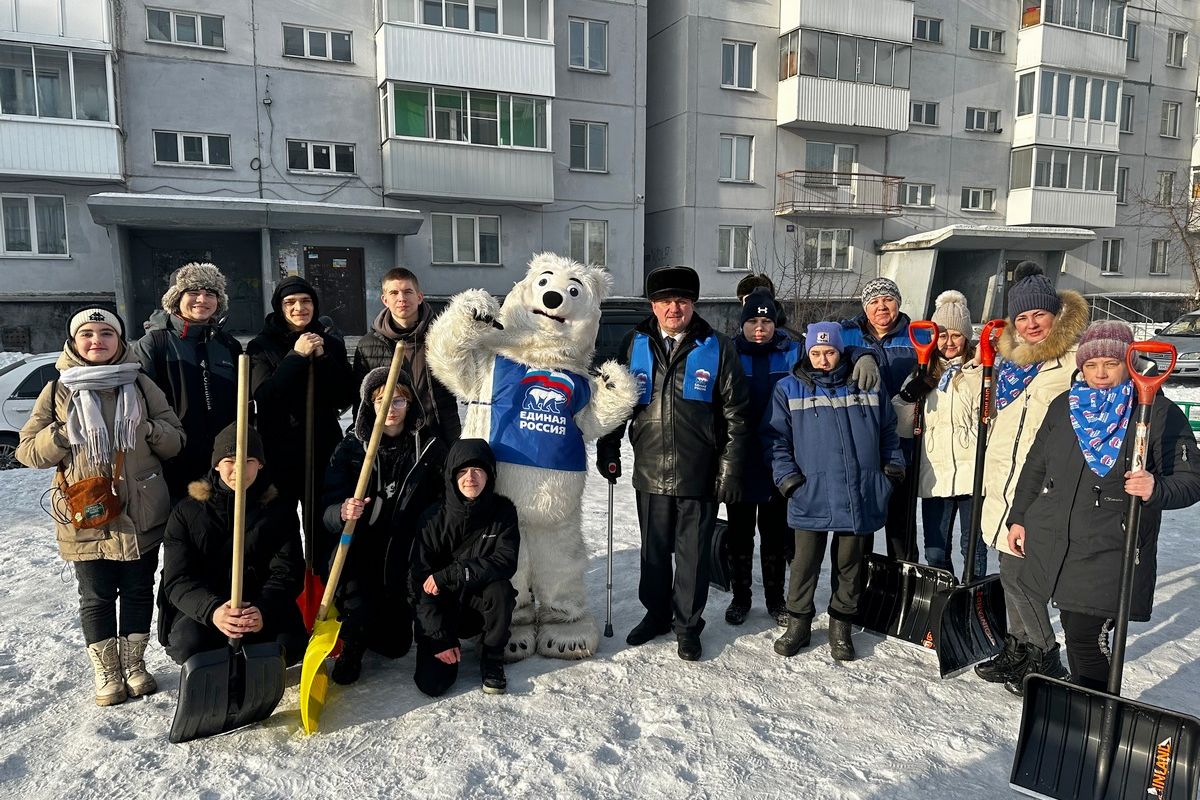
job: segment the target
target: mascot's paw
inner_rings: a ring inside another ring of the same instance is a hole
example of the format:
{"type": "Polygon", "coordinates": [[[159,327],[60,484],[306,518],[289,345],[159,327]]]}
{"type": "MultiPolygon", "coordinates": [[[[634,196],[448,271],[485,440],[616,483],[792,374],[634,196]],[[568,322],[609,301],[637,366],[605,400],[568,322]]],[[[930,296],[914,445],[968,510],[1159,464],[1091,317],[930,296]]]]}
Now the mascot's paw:
{"type": "Polygon", "coordinates": [[[510,663],[522,660],[534,654],[537,635],[537,629],[532,625],[514,625],[511,629],[509,642],[505,649],[504,660],[510,663]]]}
{"type": "Polygon", "coordinates": [[[537,641],[537,652],[542,656],[565,659],[581,659],[589,657],[595,653],[599,642],[599,631],[594,619],[588,615],[576,621],[550,624],[542,624],[538,632],[537,641]]]}
{"type": "Polygon", "coordinates": [[[487,291],[480,289],[473,289],[462,292],[453,299],[456,306],[471,320],[481,327],[493,327],[499,314],[499,306],[495,299],[487,291]]]}

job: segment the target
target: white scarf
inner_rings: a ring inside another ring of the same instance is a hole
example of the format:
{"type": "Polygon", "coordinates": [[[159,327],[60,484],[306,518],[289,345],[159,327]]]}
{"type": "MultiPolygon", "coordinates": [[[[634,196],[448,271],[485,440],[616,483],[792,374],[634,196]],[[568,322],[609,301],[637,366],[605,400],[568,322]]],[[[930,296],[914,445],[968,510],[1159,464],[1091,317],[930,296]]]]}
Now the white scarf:
{"type": "Polygon", "coordinates": [[[133,385],[141,367],[135,362],[114,365],[84,366],[69,368],[61,373],[60,382],[72,392],[68,410],[67,431],[73,454],[84,456],[94,466],[112,465],[114,459],[114,449],[128,452],[135,447],[136,432],[142,421],[143,413],[133,385]],[[100,391],[117,389],[112,436],[104,420],[100,391]]]}

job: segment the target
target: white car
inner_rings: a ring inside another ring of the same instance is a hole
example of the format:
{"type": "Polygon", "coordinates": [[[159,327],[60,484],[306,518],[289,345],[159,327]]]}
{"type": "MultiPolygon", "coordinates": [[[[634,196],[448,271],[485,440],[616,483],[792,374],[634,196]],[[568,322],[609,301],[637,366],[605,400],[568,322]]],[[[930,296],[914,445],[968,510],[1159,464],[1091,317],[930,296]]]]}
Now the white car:
{"type": "Polygon", "coordinates": [[[19,432],[31,414],[35,401],[45,385],[60,374],[54,364],[61,353],[55,352],[28,356],[0,368],[0,470],[13,469],[22,466],[15,458],[19,432]]]}

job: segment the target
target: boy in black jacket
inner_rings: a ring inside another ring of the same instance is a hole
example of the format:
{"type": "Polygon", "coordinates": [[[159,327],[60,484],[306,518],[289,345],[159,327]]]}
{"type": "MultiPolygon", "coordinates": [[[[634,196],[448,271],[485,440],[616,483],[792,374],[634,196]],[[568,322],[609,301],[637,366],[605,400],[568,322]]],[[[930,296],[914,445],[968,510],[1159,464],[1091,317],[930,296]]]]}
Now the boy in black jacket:
{"type": "Polygon", "coordinates": [[[484,693],[501,694],[507,690],[501,657],[507,644],[516,595],[510,581],[516,569],[519,545],[518,513],[509,499],[495,493],[496,460],[486,440],[465,438],[453,444],[446,460],[444,504],[429,510],[420,524],[412,555],[412,582],[417,618],[417,661],[414,680],[423,693],[439,697],[455,683],[461,655],[458,638],[478,633],[482,616],[481,667],[484,693]]]}

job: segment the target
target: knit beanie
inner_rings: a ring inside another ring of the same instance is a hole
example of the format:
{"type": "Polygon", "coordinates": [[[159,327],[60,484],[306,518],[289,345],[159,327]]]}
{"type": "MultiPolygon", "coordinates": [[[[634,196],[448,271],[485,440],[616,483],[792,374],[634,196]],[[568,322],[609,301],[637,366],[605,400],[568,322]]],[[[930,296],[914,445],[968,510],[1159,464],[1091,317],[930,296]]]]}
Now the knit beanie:
{"type": "Polygon", "coordinates": [[[767,290],[762,287],[751,292],[746,298],[743,304],[740,322],[743,325],[750,320],[759,317],[765,317],[777,324],[779,311],[775,300],[767,290]]]}
{"type": "MultiPolygon", "coordinates": [[[[211,466],[215,469],[220,461],[226,458],[236,458],[237,431],[236,423],[231,423],[216,436],[213,447],[211,462],[211,466]]],[[[246,457],[256,459],[261,464],[265,464],[264,450],[262,440],[258,432],[252,426],[247,432],[246,457]]]]}
{"type": "Polygon", "coordinates": [[[106,324],[114,328],[122,340],[125,336],[125,327],[122,318],[114,311],[98,307],[86,307],[73,313],[68,322],[68,338],[73,339],[75,335],[82,326],[90,322],[97,322],[106,324]]]}
{"type": "Polygon", "coordinates": [[[163,310],[170,314],[179,314],[182,295],[188,291],[203,289],[217,295],[218,303],[214,318],[218,319],[223,317],[228,308],[228,300],[225,277],[214,264],[206,262],[192,262],[181,267],[172,274],[170,285],[162,297],[161,304],[163,310]]]}
{"type": "Polygon", "coordinates": [[[962,293],[956,290],[948,290],[939,294],[935,301],[935,309],[930,319],[942,329],[959,332],[970,342],[973,332],[969,310],[966,298],[962,293]]]}
{"type": "Polygon", "coordinates": [[[298,276],[290,276],[285,278],[278,284],[273,293],[271,303],[273,311],[281,318],[283,317],[282,302],[284,298],[291,295],[306,294],[313,299],[313,314],[312,318],[315,322],[320,316],[319,302],[316,291],[310,283],[298,276]]]}
{"type": "Polygon", "coordinates": [[[895,298],[898,304],[901,300],[901,295],[898,286],[893,280],[883,277],[879,277],[868,282],[863,288],[861,294],[861,303],[865,308],[872,299],[882,296],[889,296],[895,298]]]}
{"type": "Polygon", "coordinates": [[[1014,284],[1008,294],[1009,319],[1014,319],[1022,313],[1037,310],[1044,310],[1056,315],[1062,307],[1062,303],[1049,279],[1045,276],[1041,267],[1032,261],[1023,261],[1017,267],[1014,277],[1014,284]]]}
{"type": "Polygon", "coordinates": [[[827,321],[814,323],[807,326],[805,341],[806,352],[817,346],[829,346],[834,348],[840,353],[843,349],[843,344],[840,323],[827,321]]]}
{"type": "Polygon", "coordinates": [[[1112,358],[1125,363],[1127,349],[1134,339],[1132,329],[1123,322],[1112,320],[1100,320],[1090,324],[1082,336],[1076,354],[1076,366],[1081,370],[1084,363],[1095,358],[1112,358]]]}

